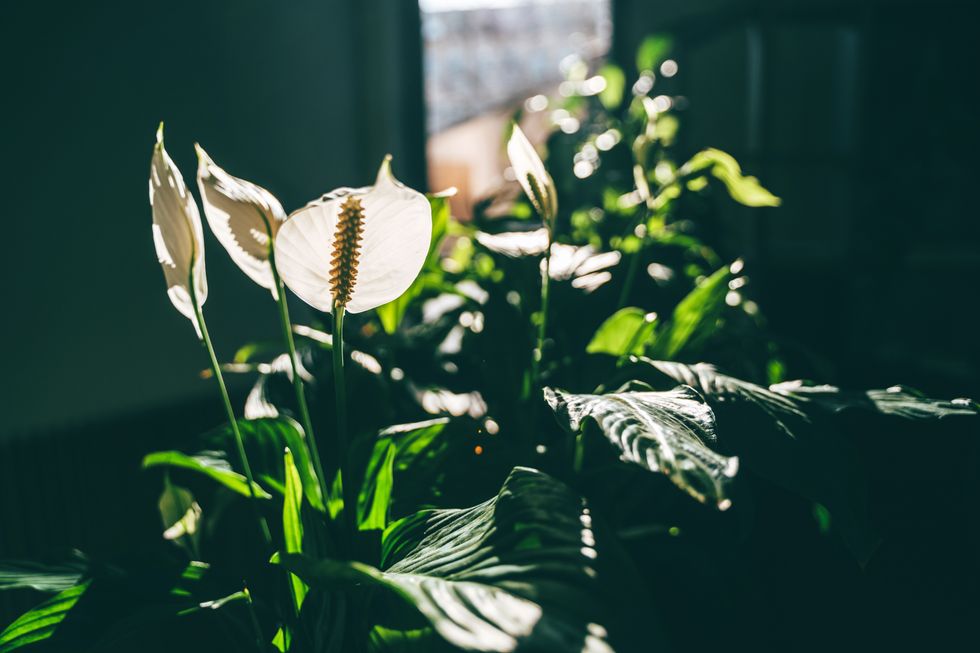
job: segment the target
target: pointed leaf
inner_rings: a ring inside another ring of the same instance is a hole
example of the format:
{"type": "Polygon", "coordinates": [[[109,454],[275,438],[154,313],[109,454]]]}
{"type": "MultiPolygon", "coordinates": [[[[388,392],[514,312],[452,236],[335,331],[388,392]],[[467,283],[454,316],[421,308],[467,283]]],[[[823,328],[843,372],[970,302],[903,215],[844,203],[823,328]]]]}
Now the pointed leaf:
{"type": "MultiPolygon", "coordinates": [[[[143,458],[143,468],[149,468],[161,466],[185,469],[200,473],[214,480],[231,491],[246,497],[251,497],[246,477],[232,470],[226,461],[221,458],[203,453],[192,456],[178,451],[163,451],[149,454],[143,458]]],[[[252,484],[257,498],[269,499],[272,497],[257,483],[252,484]]]]}
{"type": "Polygon", "coordinates": [[[666,475],[673,483],[699,501],[712,503],[722,510],[730,506],[729,487],[738,469],[738,458],[718,454],[706,445],[716,441],[714,413],[697,392],[687,385],[667,392],[623,392],[604,395],[568,394],[549,388],[545,388],[545,398],[564,426],[573,432],[577,432],[586,418],[593,418],[606,437],[620,453],[623,460],[666,475]]]}
{"type": "Polygon", "coordinates": [[[646,312],[639,308],[633,307],[626,307],[616,312],[600,325],[586,349],[587,353],[599,353],[612,355],[617,357],[641,352],[650,338],[653,334],[656,322],[656,314],[646,312]]]}
{"type": "Polygon", "coordinates": [[[623,590],[609,573],[612,557],[608,555],[603,531],[595,531],[588,503],[561,483],[536,470],[515,468],[495,498],[469,509],[423,511],[390,526],[384,535],[382,571],[359,563],[283,556],[283,564],[312,584],[328,588],[374,585],[384,588],[411,604],[445,640],[463,649],[482,651],[582,651],[588,653],[612,652],[605,626],[609,601],[615,597],[603,583],[608,582],[623,590]]]}
{"type": "Polygon", "coordinates": [[[91,580],[87,582],[65,589],[21,616],[0,633],[0,653],[7,653],[52,637],[61,623],[90,586],[91,580]]]}
{"type": "MultiPolygon", "coordinates": [[[[303,525],[301,513],[302,507],[303,489],[299,474],[294,461],[292,453],[287,446],[284,453],[285,484],[283,512],[283,528],[285,552],[290,553],[303,553],[303,525]]],[[[293,574],[290,574],[290,583],[295,609],[299,612],[308,590],[308,586],[293,574]]]]}

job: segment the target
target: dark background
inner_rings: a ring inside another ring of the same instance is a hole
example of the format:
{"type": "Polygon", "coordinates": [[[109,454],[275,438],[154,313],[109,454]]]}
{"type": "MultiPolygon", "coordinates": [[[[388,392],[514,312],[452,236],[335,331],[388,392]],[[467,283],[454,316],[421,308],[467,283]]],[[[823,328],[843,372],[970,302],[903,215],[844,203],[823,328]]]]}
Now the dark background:
{"type": "MultiPolygon", "coordinates": [[[[425,183],[419,20],[414,2],[387,0],[340,2],[242,0],[147,3],[111,1],[93,5],[55,2],[7,3],[0,26],[3,75],[2,179],[6,289],[0,339],[5,344],[0,398],[0,557],[33,556],[68,545],[107,555],[126,546],[125,531],[159,532],[154,491],[139,482],[139,455],[221,421],[211,385],[195,377],[205,362],[190,325],[167,301],[150,237],[146,179],[155,126],[165,118],[168,148],[188,179],[193,174],[195,138],[228,170],[270,188],[290,211],[332,187],[368,183],[383,152],[394,152],[396,175],[419,187],[425,183]]],[[[794,369],[830,382],[881,387],[901,382],[944,397],[979,394],[980,344],[975,330],[980,269],[980,224],[974,202],[980,134],[976,111],[979,44],[969,2],[685,2],[619,0],[614,3],[614,58],[628,65],[642,36],[657,30],[674,34],[688,110],[683,118],[685,147],[715,146],[730,152],[785,202],[780,210],[725,209],[727,253],[745,256],[761,304],[794,369]]],[[[205,307],[220,354],[228,355],[244,341],[275,333],[274,304],[209,240],[208,271],[212,295],[205,307]]]]}

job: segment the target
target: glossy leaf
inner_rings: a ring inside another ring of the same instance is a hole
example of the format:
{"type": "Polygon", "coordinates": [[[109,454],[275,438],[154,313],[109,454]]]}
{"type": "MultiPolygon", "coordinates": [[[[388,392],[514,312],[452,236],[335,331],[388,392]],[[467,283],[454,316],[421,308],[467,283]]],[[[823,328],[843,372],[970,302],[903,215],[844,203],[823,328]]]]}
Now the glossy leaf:
{"type": "Polygon", "coordinates": [[[582,651],[586,653],[612,652],[604,622],[603,586],[606,556],[605,541],[596,535],[588,503],[559,482],[536,470],[515,468],[495,498],[469,509],[423,511],[393,524],[385,531],[382,570],[359,563],[283,556],[282,563],[314,585],[331,588],[371,585],[386,589],[412,605],[445,640],[462,649],[482,651],[582,651]]]}
{"type": "Polygon", "coordinates": [[[756,177],[744,175],[738,162],[729,154],[715,148],[708,148],[694,155],[681,169],[681,175],[691,175],[701,172],[707,172],[721,181],[726,187],[732,199],[744,205],[754,207],[773,207],[781,205],[781,200],[762,186],[756,177]]]}
{"type": "Polygon", "coordinates": [[[668,361],[658,361],[640,357],[638,361],[652,366],[678,383],[689,385],[699,391],[711,404],[713,399],[722,402],[745,401],[756,405],[771,417],[777,428],[788,435],[793,436],[791,418],[808,421],[807,415],[790,399],[767,388],[718,372],[714,366],[704,363],[690,365],[668,361]]]}
{"type": "Polygon", "coordinates": [[[956,416],[977,416],[980,412],[977,403],[970,399],[939,400],[930,398],[915,389],[899,385],[883,389],[874,389],[861,392],[844,392],[835,386],[825,385],[812,385],[802,381],[790,381],[771,386],[771,390],[788,401],[792,400],[802,407],[819,407],[836,413],[851,409],[871,411],[912,420],[939,419],[956,416]]]}
{"type": "Polygon", "coordinates": [[[613,355],[618,357],[642,352],[647,342],[653,334],[656,324],[656,315],[635,307],[626,307],[618,311],[604,321],[593,336],[586,349],[587,353],[597,353],[613,355]]]}
{"type": "Polygon", "coordinates": [[[0,633],[0,653],[7,653],[51,638],[70,611],[89,588],[91,580],[64,590],[22,615],[0,633]]]}
{"type": "MultiPolygon", "coordinates": [[[[286,553],[303,553],[303,524],[301,515],[303,494],[303,488],[299,473],[296,467],[292,453],[287,447],[284,456],[284,467],[285,485],[283,511],[283,529],[284,545],[286,553]]],[[[295,607],[297,611],[301,608],[308,590],[307,585],[294,575],[290,574],[291,589],[295,607]]]]}
{"type": "MultiPolygon", "coordinates": [[[[273,418],[239,420],[238,424],[255,478],[262,482],[268,481],[270,486],[282,487],[285,483],[282,460],[283,450],[288,447],[291,451],[303,486],[303,495],[309,504],[319,511],[324,511],[319,484],[308,451],[302,427],[294,420],[285,416],[273,418]]],[[[204,447],[232,452],[235,445],[233,433],[228,425],[223,425],[201,437],[204,447]]],[[[231,464],[233,468],[238,465],[237,457],[231,457],[231,464]]]]}
{"type": "Polygon", "coordinates": [[[694,347],[713,332],[717,321],[726,309],[725,298],[728,292],[728,284],[732,277],[730,270],[727,266],[718,270],[700,283],[683,299],[676,306],[669,321],[659,332],[647,350],[648,355],[653,358],[673,359],[685,349],[694,347]]]}
{"type": "Polygon", "coordinates": [[[621,459],[667,476],[677,486],[699,501],[712,503],[723,510],[730,506],[729,488],[738,470],[738,458],[721,455],[707,446],[716,442],[714,413],[697,392],[688,386],[680,386],[668,392],[622,392],[603,395],[571,394],[545,387],[545,398],[563,426],[573,433],[580,429],[587,418],[594,419],[605,436],[619,452],[621,459]]]}
{"type": "Polygon", "coordinates": [[[76,552],[75,559],[59,564],[45,564],[28,560],[0,560],[0,590],[31,589],[42,592],[59,592],[76,585],[85,573],[87,565],[82,555],[76,552]]]}
{"type": "Polygon", "coordinates": [[[360,530],[382,530],[387,526],[390,505],[392,496],[393,476],[393,468],[396,451],[395,445],[389,443],[380,457],[372,457],[365,473],[365,479],[358,501],[358,522],[360,530]]]}
{"type": "MultiPolygon", "coordinates": [[[[232,470],[228,462],[217,456],[211,456],[204,453],[191,456],[178,451],[163,451],[149,454],[145,456],[142,463],[144,468],[165,467],[184,469],[202,474],[210,478],[229,490],[246,497],[250,497],[251,493],[245,476],[232,470]]],[[[267,492],[257,483],[253,483],[253,488],[257,498],[270,499],[271,495],[267,492]]]]}

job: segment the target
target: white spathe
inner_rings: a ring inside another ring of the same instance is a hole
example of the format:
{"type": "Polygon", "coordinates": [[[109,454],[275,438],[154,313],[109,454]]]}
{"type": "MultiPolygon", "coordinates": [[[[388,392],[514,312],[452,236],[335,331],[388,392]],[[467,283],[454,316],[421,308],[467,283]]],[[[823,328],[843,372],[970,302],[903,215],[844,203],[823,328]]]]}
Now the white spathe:
{"type": "Polygon", "coordinates": [[[557,200],[554,183],[537,152],[518,125],[514,124],[507,145],[507,153],[517,180],[541,217],[547,223],[554,219],[557,213],[557,200]],[[530,182],[532,177],[538,189],[530,182]]]}
{"type": "Polygon", "coordinates": [[[367,311],[394,300],[406,291],[418,275],[424,263],[431,241],[432,217],[430,204],[424,195],[401,184],[391,175],[389,155],[380,166],[375,185],[357,189],[341,188],[294,212],[281,227],[275,240],[275,255],[279,272],[286,285],[300,298],[318,310],[329,312],[333,309],[333,294],[331,290],[331,262],[334,254],[338,217],[343,199],[351,195],[359,199],[364,209],[363,234],[359,251],[356,279],[346,311],[352,313],[367,311]]]}
{"type": "Polygon", "coordinates": [[[205,216],[213,233],[242,271],[254,281],[272,292],[273,296],[278,296],[269,258],[272,250],[272,245],[279,228],[287,217],[280,202],[267,190],[248,181],[232,176],[214,162],[200,145],[195,144],[198,160],[197,182],[201,195],[205,216]]]}
{"type": "Polygon", "coordinates": [[[163,123],[157,130],[157,141],[152,155],[149,182],[149,198],[152,209],[152,225],[154,242],[158,259],[163,269],[170,299],[179,312],[190,319],[201,337],[194,306],[195,298],[198,306],[204,305],[208,294],[205,263],[203,231],[199,212],[196,204],[175,164],[166,151],[163,142],[163,123]]]}

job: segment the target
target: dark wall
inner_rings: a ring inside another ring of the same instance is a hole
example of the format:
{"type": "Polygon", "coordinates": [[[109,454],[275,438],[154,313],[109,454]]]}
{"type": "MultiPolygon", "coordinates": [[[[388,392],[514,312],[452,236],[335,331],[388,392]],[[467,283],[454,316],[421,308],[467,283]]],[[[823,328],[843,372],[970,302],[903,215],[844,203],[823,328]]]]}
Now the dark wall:
{"type": "MultiPolygon", "coordinates": [[[[0,383],[0,436],[105,419],[155,406],[176,405],[214,391],[195,374],[206,363],[190,324],[169,303],[152,244],[147,189],[149,161],[156,125],[166,120],[166,146],[192,185],[196,164],[192,144],[197,139],[228,171],[268,187],[290,211],[336,186],[369,184],[384,152],[395,154],[395,173],[409,183],[424,184],[424,135],[418,29],[401,29],[418,21],[417,5],[389,0],[367,1],[173,0],[164,4],[113,0],[99,3],[41,2],[7,3],[0,26],[0,61],[3,68],[3,128],[0,132],[5,254],[1,262],[6,289],[0,339],[5,345],[0,383]]],[[[215,241],[208,236],[207,259],[210,293],[205,309],[218,352],[228,356],[246,340],[277,334],[275,307],[267,294],[238,271],[215,241]]]]}
{"type": "Polygon", "coordinates": [[[680,73],[675,83],[691,103],[683,118],[683,142],[689,151],[709,145],[726,149],[785,201],[781,209],[760,211],[728,207],[721,239],[729,254],[747,256],[750,276],[796,373],[814,374],[828,381],[877,387],[901,382],[949,396],[980,393],[980,341],[976,338],[977,296],[974,286],[980,275],[980,223],[974,197],[979,167],[973,154],[980,143],[980,124],[976,119],[979,47],[969,3],[883,1],[709,1],[674,3],[657,0],[616,0],[614,7],[616,57],[628,63],[644,34],[661,31],[674,34],[680,73]]]}

